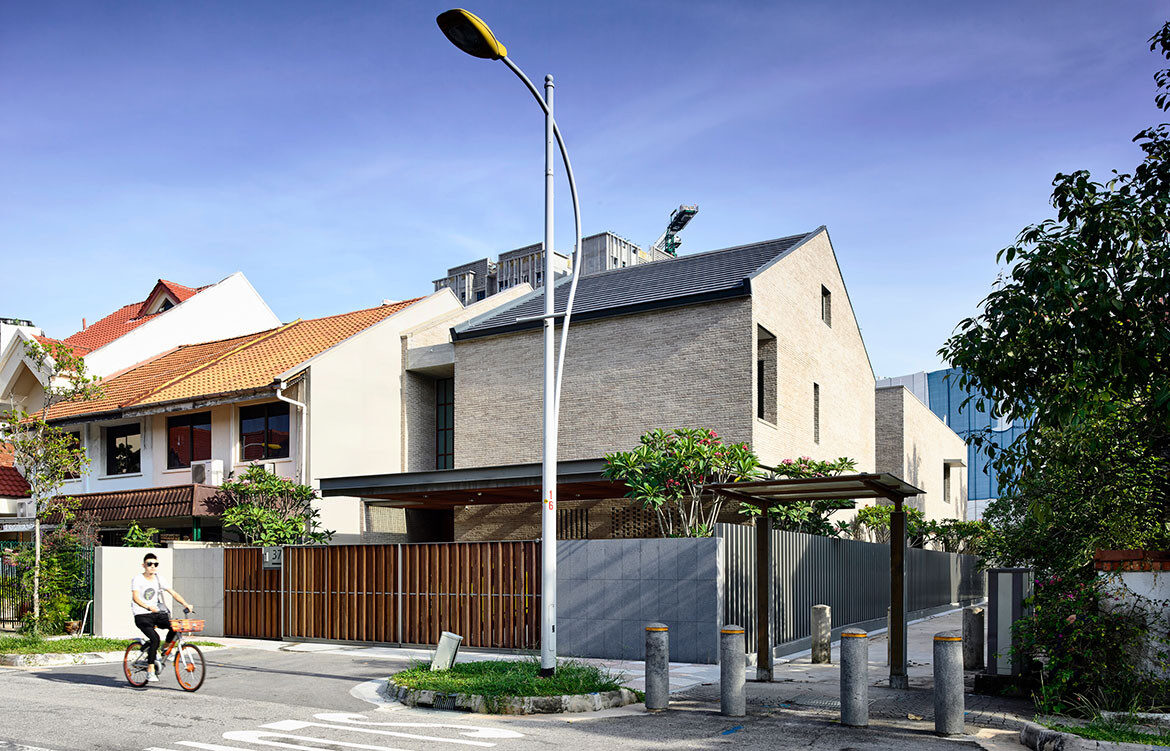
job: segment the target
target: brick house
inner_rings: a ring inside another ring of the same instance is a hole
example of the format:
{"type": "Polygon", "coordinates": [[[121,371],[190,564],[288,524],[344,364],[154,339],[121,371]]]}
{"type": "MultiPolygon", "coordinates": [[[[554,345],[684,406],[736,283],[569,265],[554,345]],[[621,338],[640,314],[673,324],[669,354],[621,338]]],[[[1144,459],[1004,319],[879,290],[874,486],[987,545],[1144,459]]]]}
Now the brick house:
{"type": "MultiPolygon", "coordinates": [[[[766,465],[788,457],[853,458],[862,473],[875,470],[875,378],[826,228],[803,234],[585,276],[579,282],[565,366],[560,419],[560,512],[565,536],[641,536],[649,522],[599,473],[604,453],[631,448],[652,428],[708,427],[729,441],[750,443],[766,465]]],[[[543,296],[538,291],[453,328],[428,327],[404,336],[403,436],[405,472],[326,478],[321,484],[324,495],[361,495],[371,510],[405,509],[407,531],[398,540],[539,538],[539,463],[541,454],[542,338],[539,320],[520,320],[543,313],[543,296]]],[[[559,283],[558,309],[563,311],[568,280],[559,283]]]]}

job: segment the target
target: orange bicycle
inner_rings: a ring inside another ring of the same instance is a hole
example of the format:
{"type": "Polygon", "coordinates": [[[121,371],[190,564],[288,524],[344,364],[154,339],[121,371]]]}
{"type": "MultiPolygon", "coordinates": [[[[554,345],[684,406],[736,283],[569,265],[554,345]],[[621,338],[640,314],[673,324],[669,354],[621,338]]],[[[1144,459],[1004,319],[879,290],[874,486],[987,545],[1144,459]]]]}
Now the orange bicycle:
{"type": "MultiPolygon", "coordinates": [[[[201,687],[205,676],[205,661],[201,651],[196,645],[186,643],[184,634],[201,632],[204,628],[204,620],[184,619],[171,619],[171,627],[176,633],[176,637],[159,656],[158,665],[159,670],[170,659],[173,663],[178,684],[186,691],[196,691],[201,687]]],[[[126,678],[132,686],[141,687],[146,684],[149,671],[148,644],[144,638],[139,638],[127,646],[124,655],[123,665],[126,678]]],[[[184,608],[184,614],[190,614],[191,610],[184,608]]]]}

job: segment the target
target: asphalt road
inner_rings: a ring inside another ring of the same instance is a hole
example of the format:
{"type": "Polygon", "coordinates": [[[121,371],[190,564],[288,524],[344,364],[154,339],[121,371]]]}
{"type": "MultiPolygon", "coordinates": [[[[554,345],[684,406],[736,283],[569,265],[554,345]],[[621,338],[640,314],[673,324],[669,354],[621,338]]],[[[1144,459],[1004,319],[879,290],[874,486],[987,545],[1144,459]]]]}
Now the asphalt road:
{"type": "Polygon", "coordinates": [[[181,691],[170,672],[159,683],[138,690],[125,683],[119,664],[0,671],[0,751],[32,748],[59,751],[102,749],[257,751],[264,749],[361,749],[365,751],[413,751],[417,749],[617,749],[801,748],[864,751],[890,748],[955,750],[971,742],[939,739],[922,731],[889,726],[859,731],[781,711],[735,720],[719,716],[712,705],[695,704],[653,716],[631,707],[597,716],[578,715],[514,718],[379,707],[350,693],[362,682],[384,678],[399,666],[391,662],[351,655],[236,649],[210,652],[206,684],[194,694],[181,691]]]}

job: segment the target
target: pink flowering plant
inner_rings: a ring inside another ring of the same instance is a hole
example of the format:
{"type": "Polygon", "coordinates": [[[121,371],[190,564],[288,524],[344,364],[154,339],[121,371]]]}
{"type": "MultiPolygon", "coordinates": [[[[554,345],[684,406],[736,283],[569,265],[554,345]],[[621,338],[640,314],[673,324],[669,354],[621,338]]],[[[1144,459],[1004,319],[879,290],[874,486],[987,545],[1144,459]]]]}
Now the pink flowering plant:
{"type": "MultiPolygon", "coordinates": [[[[742,502],[739,508],[741,514],[753,518],[766,514],[771,519],[774,528],[826,536],[835,536],[837,531],[828,519],[835,511],[852,508],[855,503],[851,500],[830,500],[826,501],[788,501],[765,506],[742,502]]],[[[765,472],[763,476],[769,479],[801,479],[819,477],[830,477],[857,470],[855,460],[844,457],[833,460],[816,460],[806,455],[796,459],[786,459],[773,468],[762,468],[765,472]]]]}
{"type": "Polygon", "coordinates": [[[1044,577],[1036,582],[1033,596],[1028,600],[1032,613],[1013,624],[1014,641],[1013,658],[1029,666],[1040,682],[1034,697],[1039,711],[1046,714],[1093,714],[1099,710],[1142,711],[1170,706],[1170,659],[1164,623],[1151,623],[1151,613],[1165,613],[1168,603],[1138,596],[1118,582],[1112,585],[1088,572],[1044,577]]]}
{"type": "Polygon", "coordinates": [[[623,481],[629,489],[626,496],[656,514],[660,532],[665,537],[703,537],[712,535],[722,506],[722,497],[705,490],[705,486],[757,479],[760,471],[759,460],[746,443],[725,443],[715,431],[707,429],[680,428],[668,431],[657,429],[642,436],[638,447],[630,451],[606,454],[603,474],[606,478],[623,481]]]}

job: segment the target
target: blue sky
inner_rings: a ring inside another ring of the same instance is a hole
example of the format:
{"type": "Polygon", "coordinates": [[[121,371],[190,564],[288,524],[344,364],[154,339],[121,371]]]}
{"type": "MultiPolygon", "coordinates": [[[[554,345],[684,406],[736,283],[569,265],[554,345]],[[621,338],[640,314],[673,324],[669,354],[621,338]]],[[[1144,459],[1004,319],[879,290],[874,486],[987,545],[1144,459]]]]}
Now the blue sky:
{"type": "MultiPolygon", "coordinates": [[[[542,229],[543,125],[536,105],[502,65],[467,57],[448,44],[433,22],[444,3],[284,2],[4,3],[0,13],[0,316],[26,317],[57,337],[144,295],[158,277],[199,286],[241,269],[282,319],[324,315],[428,293],[447,267],[540,240],[542,229]]],[[[556,74],[558,115],[578,176],[586,234],[609,229],[645,245],[659,235],[672,207],[697,202],[701,212],[684,234],[683,253],[714,249],[828,226],[878,376],[938,367],[937,350],[959,319],[973,314],[997,273],[993,255],[1026,224],[1049,216],[1050,181],[1057,171],[1131,169],[1139,158],[1130,137],[1159,120],[1151,74],[1161,66],[1144,41],[1167,19],[1164,2],[873,2],[595,2],[478,3],[469,8],[486,19],[530,77],[556,74]]],[[[567,186],[560,182],[557,245],[572,245],[567,186]]]]}

